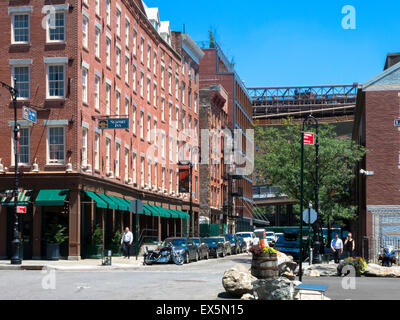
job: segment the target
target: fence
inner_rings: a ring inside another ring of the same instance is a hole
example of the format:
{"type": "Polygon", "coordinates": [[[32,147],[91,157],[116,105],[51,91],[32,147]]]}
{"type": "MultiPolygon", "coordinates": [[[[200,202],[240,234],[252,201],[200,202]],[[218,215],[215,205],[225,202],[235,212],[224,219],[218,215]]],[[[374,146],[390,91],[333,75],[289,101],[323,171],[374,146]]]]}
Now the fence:
{"type": "Polygon", "coordinates": [[[369,253],[369,259],[371,262],[378,263],[378,258],[379,252],[383,252],[383,249],[388,246],[390,246],[394,247],[395,252],[397,260],[398,261],[399,261],[400,255],[400,238],[398,237],[389,237],[385,236],[383,237],[378,237],[372,240],[370,244],[369,253]]]}

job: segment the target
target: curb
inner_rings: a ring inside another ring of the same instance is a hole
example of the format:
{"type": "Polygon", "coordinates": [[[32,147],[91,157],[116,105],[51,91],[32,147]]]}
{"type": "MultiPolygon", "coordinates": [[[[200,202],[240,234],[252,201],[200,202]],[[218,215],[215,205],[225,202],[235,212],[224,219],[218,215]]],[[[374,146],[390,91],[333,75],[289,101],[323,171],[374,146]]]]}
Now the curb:
{"type": "Polygon", "coordinates": [[[71,272],[78,271],[136,271],[142,269],[140,266],[65,266],[43,265],[0,265],[0,271],[40,271],[44,269],[50,270],[63,271],[73,271],[71,272]]]}

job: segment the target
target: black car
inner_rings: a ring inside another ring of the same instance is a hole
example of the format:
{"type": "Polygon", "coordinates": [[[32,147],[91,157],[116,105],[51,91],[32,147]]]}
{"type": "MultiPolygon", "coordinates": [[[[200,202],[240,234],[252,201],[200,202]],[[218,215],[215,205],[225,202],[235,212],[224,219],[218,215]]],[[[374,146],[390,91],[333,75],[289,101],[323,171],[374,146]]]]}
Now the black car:
{"type": "Polygon", "coordinates": [[[223,236],[225,237],[225,239],[230,242],[231,246],[231,253],[234,254],[238,254],[242,252],[240,244],[240,242],[237,236],[233,234],[227,234],[223,236]]]}
{"type": "Polygon", "coordinates": [[[217,258],[220,256],[225,256],[225,251],[224,242],[221,241],[219,237],[211,237],[207,238],[203,238],[202,241],[208,245],[209,249],[209,255],[213,257],[217,258]]]}
{"type": "Polygon", "coordinates": [[[175,248],[184,250],[184,255],[185,263],[190,263],[190,261],[198,261],[199,259],[198,247],[197,246],[192,240],[185,237],[180,237],[182,238],[167,238],[165,241],[165,245],[169,242],[171,242],[175,248]]]}
{"type": "Polygon", "coordinates": [[[201,238],[191,238],[192,241],[197,245],[198,249],[199,256],[199,260],[204,259],[208,259],[209,257],[209,249],[208,245],[201,240],[201,238]]]}

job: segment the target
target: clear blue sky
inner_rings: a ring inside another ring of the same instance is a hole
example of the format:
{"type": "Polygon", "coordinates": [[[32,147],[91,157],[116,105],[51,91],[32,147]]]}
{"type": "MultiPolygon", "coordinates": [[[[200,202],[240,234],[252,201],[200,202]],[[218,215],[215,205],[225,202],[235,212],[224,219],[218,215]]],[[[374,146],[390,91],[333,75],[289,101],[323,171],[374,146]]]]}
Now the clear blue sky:
{"type": "Polygon", "coordinates": [[[382,71],[387,52],[400,52],[400,1],[396,0],[381,1],[377,0],[263,0],[254,1],[224,0],[148,0],[144,2],[150,7],[159,7],[161,20],[170,20],[173,31],[182,31],[184,23],[187,31],[195,41],[208,40],[208,29],[216,30],[216,40],[222,47],[228,58],[234,58],[237,71],[248,87],[255,86],[280,86],[338,84],[351,84],[355,82],[363,83],[382,71]],[[341,25],[344,16],[341,12],[344,5],[351,5],[355,7],[357,20],[356,30],[344,30],[341,25]]]}

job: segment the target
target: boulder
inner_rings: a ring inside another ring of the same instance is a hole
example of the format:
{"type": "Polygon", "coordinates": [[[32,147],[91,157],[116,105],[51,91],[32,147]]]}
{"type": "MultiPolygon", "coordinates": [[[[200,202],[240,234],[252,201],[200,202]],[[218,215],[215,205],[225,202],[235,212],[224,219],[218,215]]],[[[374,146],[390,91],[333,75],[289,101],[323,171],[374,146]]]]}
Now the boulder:
{"type": "Polygon", "coordinates": [[[287,271],[283,273],[282,272],[281,277],[283,277],[293,281],[294,280],[296,279],[296,275],[292,272],[291,271],[287,271]]]}
{"type": "Polygon", "coordinates": [[[286,272],[296,273],[295,272],[295,271],[297,267],[297,262],[287,261],[280,264],[278,264],[279,272],[280,275],[286,272]]]}
{"type": "Polygon", "coordinates": [[[293,282],[286,278],[281,277],[274,279],[263,279],[257,280],[253,282],[254,296],[259,300],[293,300],[294,292],[294,287],[293,282]]]}
{"type": "Polygon", "coordinates": [[[246,294],[242,296],[241,299],[242,300],[256,300],[256,299],[253,295],[249,294],[246,294]]]}
{"type": "Polygon", "coordinates": [[[233,297],[242,297],[245,293],[253,294],[253,287],[252,282],[257,280],[257,278],[252,276],[250,272],[242,271],[237,270],[235,267],[225,271],[222,281],[222,284],[228,294],[233,297]]]}
{"type": "Polygon", "coordinates": [[[317,276],[326,277],[334,277],[338,276],[337,264],[315,264],[317,265],[312,265],[305,270],[304,271],[303,275],[313,277],[317,276]]]}
{"type": "Polygon", "coordinates": [[[400,267],[396,266],[390,267],[385,267],[375,264],[368,264],[366,269],[364,275],[368,277],[381,277],[396,278],[400,278],[400,267]]]}

